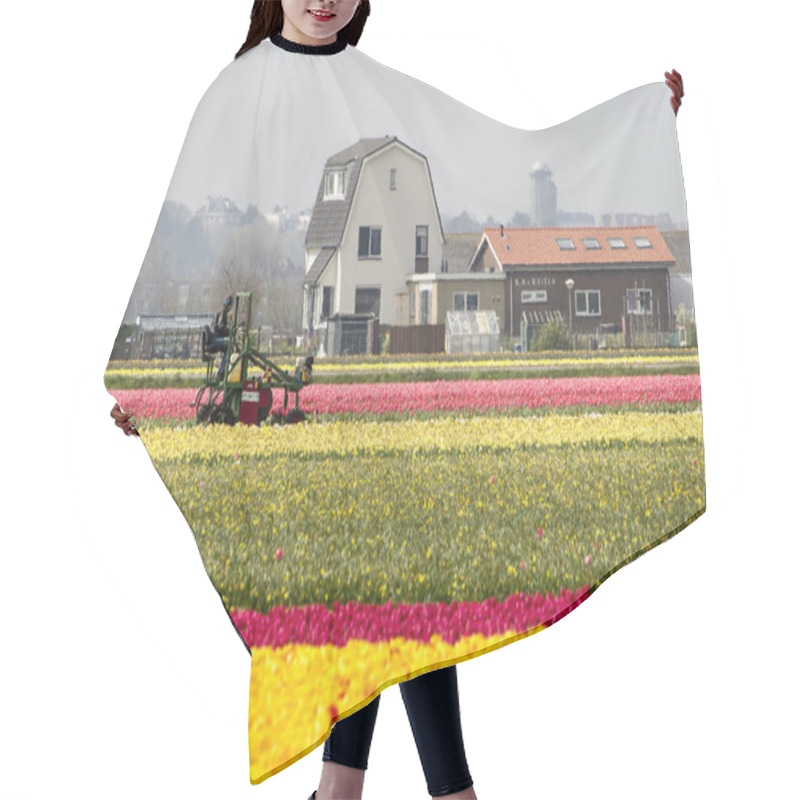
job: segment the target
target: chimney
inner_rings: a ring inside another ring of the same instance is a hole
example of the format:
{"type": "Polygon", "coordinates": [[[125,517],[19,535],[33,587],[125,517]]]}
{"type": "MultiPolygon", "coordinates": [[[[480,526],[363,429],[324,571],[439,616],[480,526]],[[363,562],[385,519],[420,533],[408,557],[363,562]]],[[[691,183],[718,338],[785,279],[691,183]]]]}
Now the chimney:
{"type": "Polygon", "coordinates": [[[504,238],[504,226],[502,223],[500,226],[500,234],[501,238],[504,238]]]}

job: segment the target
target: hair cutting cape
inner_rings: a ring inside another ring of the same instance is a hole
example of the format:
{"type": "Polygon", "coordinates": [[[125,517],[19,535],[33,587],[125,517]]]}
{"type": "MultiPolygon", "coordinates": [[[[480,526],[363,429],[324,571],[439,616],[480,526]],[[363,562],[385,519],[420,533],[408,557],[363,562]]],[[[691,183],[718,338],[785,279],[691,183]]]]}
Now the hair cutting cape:
{"type": "Polygon", "coordinates": [[[208,575],[252,658],[249,713],[250,781],[259,783],[321,745],[335,722],[366,705],[387,686],[491,651],[542,630],[572,610],[620,567],[684,528],[705,510],[704,454],[685,201],[670,90],[662,81],[633,89],[556,126],[534,132],[507,126],[406,75],[385,67],[343,42],[309,49],[272,36],[224,68],[198,103],[105,374],[105,386],[124,409],[135,413],[142,442],[193,532],[208,575]]]}

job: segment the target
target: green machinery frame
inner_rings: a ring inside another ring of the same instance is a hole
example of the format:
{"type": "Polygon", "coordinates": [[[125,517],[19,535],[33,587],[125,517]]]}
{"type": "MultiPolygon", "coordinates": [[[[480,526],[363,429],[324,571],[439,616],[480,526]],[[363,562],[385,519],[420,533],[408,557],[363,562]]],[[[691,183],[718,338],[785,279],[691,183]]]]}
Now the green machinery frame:
{"type": "Polygon", "coordinates": [[[281,368],[263,354],[255,350],[250,343],[250,328],[252,293],[240,292],[235,296],[222,380],[217,380],[214,367],[215,355],[203,348],[203,359],[206,364],[205,384],[199,389],[192,406],[196,408],[196,422],[201,424],[216,423],[234,424],[239,420],[243,386],[248,379],[248,368],[251,364],[261,368],[262,374],[258,380],[260,391],[268,391],[268,403],[259,409],[259,424],[263,423],[269,416],[273,403],[273,390],[284,389],[283,414],[280,421],[297,422],[305,420],[305,414],[298,406],[298,393],[311,379],[313,356],[306,356],[303,364],[298,364],[293,374],[281,368]],[[290,392],[294,394],[294,407],[287,413],[290,392]]]}

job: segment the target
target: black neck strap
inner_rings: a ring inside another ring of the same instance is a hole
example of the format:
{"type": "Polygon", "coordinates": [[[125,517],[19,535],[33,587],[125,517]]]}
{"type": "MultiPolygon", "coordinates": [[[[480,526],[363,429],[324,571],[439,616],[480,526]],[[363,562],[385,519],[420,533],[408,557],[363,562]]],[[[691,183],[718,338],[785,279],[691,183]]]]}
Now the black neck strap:
{"type": "Polygon", "coordinates": [[[347,43],[346,39],[338,39],[330,44],[316,45],[311,45],[301,44],[290,40],[284,37],[279,33],[275,33],[270,37],[270,41],[275,45],[280,48],[291,52],[312,55],[329,55],[338,53],[342,51],[347,47],[347,43]]]}

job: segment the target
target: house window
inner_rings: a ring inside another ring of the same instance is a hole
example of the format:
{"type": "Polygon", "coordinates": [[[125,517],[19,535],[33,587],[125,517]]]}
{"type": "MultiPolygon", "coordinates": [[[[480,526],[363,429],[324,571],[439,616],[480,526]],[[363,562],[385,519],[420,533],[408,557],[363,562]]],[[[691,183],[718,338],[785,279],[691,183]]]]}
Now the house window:
{"type": "Polygon", "coordinates": [[[454,310],[459,311],[472,311],[478,309],[478,293],[466,292],[456,292],[454,295],[454,310]]]}
{"type": "Polygon", "coordinates": [[[416,289],[412,286],[411,290],[409,293],[409,315],[412,320],[415,316],[415,309],[416,289]]]}
{"type": "Polygon", "coordinates": [[[396,187],[396,172],[397,172],[396,168],[390,168],[390,189],[395,191],[396,187]]]}
{"type": "Polygon", "coordinates": [[[332,286],[324,286],[323,291],[321,317],[321,321],[327,319],[332,314],[334,287],[332,286]]]}
{"type": "Polygon", "coordinates": [[[342,167],[341,169],[335,169],[327,170],[325,176],[325,184],[324,199],[344,199],[344,183],[345,171],[342,167]]]}
{"type": "Polygon", "coordinates": [[[528,303],[547,303],[547,290],[525,290],[521,292],[521,303],[525,304],[528,303]]]}
{"type": "Polygon", "coordinates": [[[430,308],[430,290],[421,290],[420,295],[420,324],[425,325],[429,324],[430,308]]]}
{"type": "Polygon", "coordinates": [[[574,243],[571,238],[557,238],[556,241],[560,249],[565,250],[572,250],[576,249],[574,243]]]}
{"type": "Polygon", "coordinates": [[[627,289],[626,293],[627,303],[627,312],[630,314],[652,314],[652,291],[649,289],[641,289],[636,288],[632,289],[627,289]]]}
{"type": "Polygon", "coordinates": [[[602,248],[599,242],[596,238],[583,238],[582,242],[586,250],[598,249],[602,248]]]}
{"type": "Polygon", "coordinates": [[[416,256],[420,257],[428,255],[428,225],[418,225],[416,228],[416,256]]]}
{"type": "Polygon", "coordinates": [[[622,238],[608,238],[607,241],[612,249],[626,249],[626,246],[622,238]]]}
{"type": "Polygon", "coordinates": [[[647,237],[634,237],[633,239],[634,243],[637,247],[641,249],[646,248],[651,248],[652,244],[647,237]]]}
{"type": "Polygon", "coordinates": [[[376,227],[362,226],[359,229],[358,254],[358,258],[376,258],[381,256],[381,229],[376,227]]]}
{"type": "Polygon", "coordinates": [[[355,313],[372,313],[379,316],[380,310],[380,288],[356,288],[355,297],[355,313]]]}
{"type": "Polygon", "coordinates": [[[599,316],[601,313],[600,300],[600,292],[597,290],[575,290],[575,296],[576,314],[579,316],[599,316]]]}

